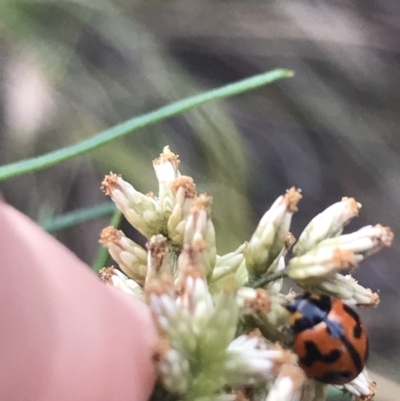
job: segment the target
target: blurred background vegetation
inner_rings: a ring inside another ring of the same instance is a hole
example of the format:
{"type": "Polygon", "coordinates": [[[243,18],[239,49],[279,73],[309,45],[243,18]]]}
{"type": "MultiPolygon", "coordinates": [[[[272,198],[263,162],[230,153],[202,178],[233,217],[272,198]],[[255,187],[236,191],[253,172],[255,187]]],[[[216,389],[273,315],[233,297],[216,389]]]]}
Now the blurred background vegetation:
{"type": "MultiPolygon", "coordinates": [[[[1,95],[0,163],[5,164],[75,143],[117,123],[190,95],[278,67],[293,69],[296,77],[223,101],[210,103],[162,123],[142,130],[93,152],[51,168],[0,183],[5,200],[36,220],[107,202],[99,187],[102,177],[111,170],[120,173],[143,193],[157,189],[151,162],[167,143],[182,158],[181,171],[194,177],[200,191],[207,191],[214,199],[214,215],[220,252],[231,250],[250,236],[258,220],[276,197],[293,185],[302,189],[304,197],[294,220],[293,231],[296,236],[313,216],[343,196],[354,196],[363,206],[360,217],[352,223],[352,230],[369,223],[389,225],[399,234],[400,138],[397,133],[400,120],[400,60],[399,56],[400,4],[397,0],[340,0],[333,2],[274,0],[45,0],[39,1],[0,0],[0,75],[1,95]]],[[[396,240],[393,247],[369,258],[355,274],[362,284],[381,291],[381,305],[375,312],[361,312],[369,328],[372,352],[370,367],[387,378],[399,382],[400,346],[400,271],[397,267],[400,249],[396,240]]],[[[99,249],[98,234],[110,219],[104,218],[58,232],[56,236],[88,264],[92,264],[99,249]]],[[[391,399],[394,392],[386,385],[378,387],[378,400],[391,399]]],[[[138,242],[142,241],[123,223],[122,228],[138,242]]]]}

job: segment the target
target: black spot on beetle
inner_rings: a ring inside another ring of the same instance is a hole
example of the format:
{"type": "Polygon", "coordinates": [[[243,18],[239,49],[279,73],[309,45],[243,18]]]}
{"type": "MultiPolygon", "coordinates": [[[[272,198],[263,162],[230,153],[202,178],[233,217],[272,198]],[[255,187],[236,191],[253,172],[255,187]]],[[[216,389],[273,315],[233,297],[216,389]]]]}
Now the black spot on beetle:
{"type": "Polygon", "coordinates": [[[321,295],[317,297],[312,297],[310,300],[311,302],[323,311],[327,313],[329,313],[331,309],[332,305],[331,299],[329,296],[323,295],[321,295]]]}
{"type": "Polygon", "coordinates": [[[358,339],[359,338],[360,338],[362,333],[362,329],[361,325],[356,325],[353,329],[353,336],[358,339]]]}
{"type": "Polygon", "coordinates": [[[341,339],[352,359],[356,369],[359,374],[363,370],[363,365],[359,354],[355,349],[354,347],[348,340],[345,336],[341,336],[341,339]]]}
{"type": "Polygon", "coordinates": [[[301,358],[301,363],[307,366],[311,366],[315,361],[319,361],[327,363],[332,363],[339,359],[341,355],[341,350],[335,349],[326,354],[321,353],[321,352],[317,346],[313,341],[306,341],[305,343],[306,353],[305,357],[301,358]]]}
{"type": "Polygon", "coordinates": [[[290,303],[286,305],[286,309],[290,312],[293,313],[297,311],[297,305],[293,302],[291,303],[290,303]]]}
{"type": "Polygon", "coordinates": [[[353,328],[353,334],[354,338],[360,338],[362,334],[362,329],[361,322],[360,318],[356,312],[347,305],[345,304],[343,304],[343,308],[347,314],[349,314],[354,320],[355,324],[353,328]]]}
{"type": "Polygon", "coordinates": [[[296,320],[292,326],[292,329],[295,335],[305,330],[310,329],[314,326],[314,322],[303,316],[303,317],[300,318],[296,320]]]}

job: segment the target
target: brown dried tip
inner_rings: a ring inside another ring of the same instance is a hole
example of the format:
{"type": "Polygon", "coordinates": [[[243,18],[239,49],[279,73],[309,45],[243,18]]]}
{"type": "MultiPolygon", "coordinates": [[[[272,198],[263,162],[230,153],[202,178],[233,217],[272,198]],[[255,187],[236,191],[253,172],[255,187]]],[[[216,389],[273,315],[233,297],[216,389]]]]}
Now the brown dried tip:
{"type": "Polygon", "coordinates": [[[194,266],[190,266],[186,268],[185,268],[183,272],[183,274],[184,278],[191,277],[194,279],[200,278],[205,280],[205,273],[201,270],[194,266]]]}
{"type": "Polygon", "coordinates": [[[103,180],[101,185],[100,188],[107,196],[111,196],[112,192],[112,190],[118,187],[119,187],[118,182],[118,178],[122,177],[122,175],[120,175],[110,172],[110,174],[105,176],[104,180],[103,180]]]}
{"type": "Polygon", "coordinates": [[[248,398],[245,394],[245,390],[236,390],[235,393],[235,397],[234,401],[250,401],[251,399],[252,398],[248,398]]]}
{"type": "Polygon", "coordinates": [[[191,244],[192,251],[197,253],[202,252],[206,249],[207,245],[206,241],[205,241],[201,239],[195,239],[197,240],[193,240],[191,244]]]}
{"type": "Polygon", "coordinates": [[[372,293],[370,296],[370,302],[367,304],[357,303],[357,306],[363,309],[368,310],[372,309],[377,307],[380,303],[379,290],[378,292],[372,293]]]}
{"type": "Polygon", "coordinates": [[[272,372],[274,376],[278,376],[280,373],[283,366],[288,364],[291,365],[295,365],[297,361],[297,359],[296,355],[292,352],[283,348],[279,343],[274,343],[272,349],[282,351],[282,354],[279,359],[278,357],[275,361],[275,366],[273,367],[272,372]]]}
{"type": "Polygon", "coordinates": [[[174,194],[178,191],[178,189],[182,187],[184,189],[185,193],[185,198],[194,198],[196,195],[196,186],[194,182],[192,177],[186,176],[182,176],[173,181],[171,185],[171,190],[172,190],[174,194]]]}
{"type": "Polygon", "coordinates": [[[261,332],[257,327],[256,329],[255,329],[251,331],[247,334],[249,337],[262,338],[263,336],[261,332]]]}
{"type": "Polygon", "coordinates": [[[369,394],[367,395],[363,395],[356,397],[355,396],[355,401],[373,401],[376,393],[376,382],[369,382],[369,394]]]}
{"type": "Polygon", "coordinates": [[[123,231],[115,229],[113,226],[109,226],[105,228],[104,228],[100,234],[100,238],[99,242],[104,245],[105,245],[110,242],[116,244],[117,244],[123,235],[123,231]]]}
{"type": "Polygon", "coordinates": [[[303,370],[298,366],[291,364],[283,364],[280,370],[279,377],[290,377],[291,380],[293,384],[293,392],[294,392],[301,388],[307,379],[305,374],[303,370]]]}
{"type": "Polygon", "coordinates": [[[114,266],[109,266],[111,267],[105,267],[100,270],[98,274],[101,280],[108,283],[112,283],[112,277],[114,274],[114,270],[115,270],[114,266]]]}
{"type": "Polygon", "coordinates": [[[249,308],[253,311],[256,312],[260,312],[269,313],[271,310],[271,301],[266,291],[262,289],[256,289],[256,297],[253,299],[247,299],[245,302],[245,306],[249,308]]]}
{"type": "Polygon", "coordinates": [[[375,227],[380,229],[381,231],[382,229],[382,235],[379,240],[380,242],[379,246],[380,245],[382,247],[390,247],[392,244],[394,238],[394,234],[390,227],[385,227],[379,224],[378,223],[375,227]]]}
{"type": "Polygon", "coordinates": [[[362,206],[361,203],[357,202],[354,198],[350,197],[344,197],[340,200],[343,202],[347,202],[348,203],[348,207],[350,210],[351,214],[358,216],[360,208],[361,209],[362,206]]]}
{"type": "Polygon", "coordinates": [[[208,194],[200,194],[199,196],[194,199],[194,204],[192,208],[192,213],[197,213],[202,210],[206,210],[208,215],[210,214],[211,210],[210,208],[212,203],[212,197],[208,196],[206,195],[208,194]]]}
{"type": "Polygon", "coordinates": [[[352,251],[346,250],[342,250],[338,248],[333,251],[333,261],[334,265],[338,268],[343,269],[351,267],[355,267],[357,264],[356,260],[355,255],[352,251]]]}
{"type": "Polygon", "coordinates": [[[169,340],[168,337],[162,336],[164,337],[160,337],[156,345],[154,346],[152,355],[152,359],[153,363],[159,363],[165,360],[170,349],[171,349],[171,345],[169,340]]]}
{"type": "Polygon", "coordinates": [[[176,155],[171,151],[169,146],[168,145],[163,148],[163,153],[161,153],[159,158],[153,160],[153,164],[159,164],[163,162],[170,162],[174,165],[177,170],[178,167],[180,162],[179,157],[179,155],[176,155]]]}
{"type": "Polygon", "coordinates": [[[226,277],[222,285],[222,292],[226,294],[235,294],[238,290],[239,289],[239,285],[237,281],[234,277],[231,276],[229,277],[230,276],[226,277]]]}
{"type": "Polygon", "coordinates": [[[249,337],[252,338],[257,338],[258,340],[257,345],[256,343],[255,349],[263,350],[270,349],[271,347],[271,343],[266,339],[258,328],[257,328],[245,334],[249,337]]]}
{"type": "Polygon", "coordinates": [[[290,232],[289,232],[286,237],[285,240],[285,248],[287,252],[296,241],[296,239],[292,233],[290,232]]]}
{"type": "MultiPolygon", "coordinates": [[[[193,273],[197,270],[197,276],[204,278],[205,276],[203,271],[199,267],[199,257],[201,253],[206,249],[206,245],[205,241],[201,240],[196,240],[189,244],[184,245],[183,249],[181,254],[184,259],[184,272],[189,271],[193,273]]],[[[183,262],[182,265],[183,267],[183,262]]]]}
{"type": "Polygon", "coordinates": [[[195,266],[187,266],[184,270],[182,279],[177,283],[175,285],[175,292],[177,297],[181,297],[184,296],[187,291],[186,282],[186,278],[191,276],[194,280],[199,278],[205,281],[205,273],[199,269],[195,266]]]}
{"type": "Polygon", "coordinates": [[[162,261],[163,257],[164,258],[168,251],[167,238],[166,238],[160,234],[159,234],[150,238],[148,242],[147,241],[146,246],[149,251],[151,255],[157,262],[162,261]]]}
{"type": "Polygon", "coordinates": [[[204,251],[206,247],[206,243],[202,240],[197,240],[199,241],[194,241],[190,244],[185,244],[182,253],[184,253],[184,255],[188,260],[188,264],[192,266],[198,266],[198,260],[199,252],[200,252],[204,251]]]}
{"type": "Polygon", "coordinates": [[[148,297],[150,293],[156,294],[158,296],[172,292],[175,293],[175,290],[173,281],[172,277],[168,276],[163,276],[154,280],[150,283],[146,285],[145,290],[146,296],[148,297]]]}
{"type": "Polygon", "coordinates": [[[301,192],[301,190],[294,187],[293,187],[288,190],[287,190],[285,195],[284,196],[284,200],[287,206],[288,211],[293,213],[297,211],[298,210],[297,205],[299,201],[302,197],[301,192]]]}

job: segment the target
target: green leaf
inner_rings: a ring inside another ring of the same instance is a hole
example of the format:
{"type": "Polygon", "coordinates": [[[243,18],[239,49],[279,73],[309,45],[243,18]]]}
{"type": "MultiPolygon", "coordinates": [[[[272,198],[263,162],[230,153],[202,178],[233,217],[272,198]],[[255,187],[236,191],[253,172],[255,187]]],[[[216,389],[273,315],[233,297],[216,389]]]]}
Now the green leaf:
{"type": "Polygon", "coordinates": [[[126,121],[102,132],[93,137],[80,142],[74,145],[57,150],[43,155],[13,163],[0,167],[0,181],[12,177],[46,168],[79,155],[83,154],[100,147],[118,138],[131,133],[136,130],[161,121],[181,113],[187,110],[213,100],[221,99],[251,90],[273,82],[280,79],[293,76],[293,71],[282,69],[278,69],[272,71],[251,77],[238,82],[191,97],[182,100],[168,105],[154,111],[126,121]]]}

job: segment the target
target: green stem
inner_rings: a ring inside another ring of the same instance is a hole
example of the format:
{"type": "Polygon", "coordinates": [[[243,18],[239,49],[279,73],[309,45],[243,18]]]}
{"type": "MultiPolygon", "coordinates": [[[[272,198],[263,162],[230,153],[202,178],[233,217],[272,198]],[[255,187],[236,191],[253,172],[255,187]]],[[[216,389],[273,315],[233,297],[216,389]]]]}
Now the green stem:
{"type": "Polygon", "coordinates": [[[110,215],[114,213],[116,209],[115,205],[112,201],[107,203],[102,204],[92,207],[79,209],[69,213],[62,215],[54,217],[49,217],[39,222],[39,223],[43,229],[50,233],[54,232],[93,220],[102,217],[110,215]]]}
{"type": "Polygon", "coordinates": [[[289,272],[285,269],[280,271],[276,272],[252,282],[248,282],[246,285],[253,288],[260,288],[264,287],[267,283],[278,280],[278,279],[282,278],[287,277],[288,273],[289,272]]]}
{"type": "Polygon", "coordinates": [[[48,167],[98,148],[116,139],[131,133],[136,130],[161,121],[181,113],[187,110],[213,100],[221,99],[235,95],[273,82],[280,79],[293,76],[293,72],[285,69],[278,69],[269,72],[251,77],[235,83],[231,84],[170,104],[152,112],[133,118],[104,131],[95,136],[68,147],[62,148],[40,156],[16,162],[0,167],[0,181],[8,178],[35,171],[48,167]]]}

